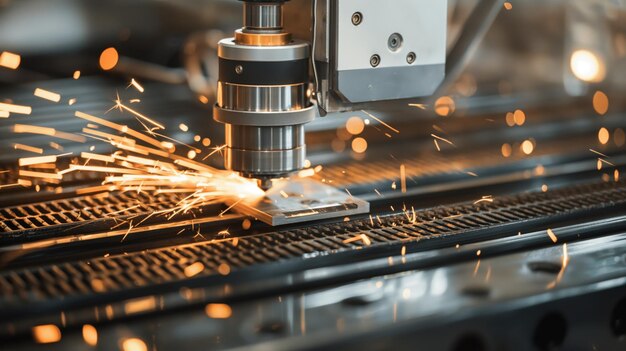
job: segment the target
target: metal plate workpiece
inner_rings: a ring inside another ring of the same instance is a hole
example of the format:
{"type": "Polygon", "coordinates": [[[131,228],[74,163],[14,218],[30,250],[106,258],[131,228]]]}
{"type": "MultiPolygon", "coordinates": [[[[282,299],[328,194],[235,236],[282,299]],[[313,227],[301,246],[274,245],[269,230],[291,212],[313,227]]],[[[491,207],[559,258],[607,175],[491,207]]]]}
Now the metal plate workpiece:
{"type": "Polygon", "coordinates": [[[237,212],[254,217],[268,224],[274,226],[298,223],[323,219],[342,217],[369,212],[369,202],[353,197],[348,193],[309,178],[300,178],[287,180],[275,180],[272,187],[263,199],[248,202],[242,201],[234,207],[237,212]]]}

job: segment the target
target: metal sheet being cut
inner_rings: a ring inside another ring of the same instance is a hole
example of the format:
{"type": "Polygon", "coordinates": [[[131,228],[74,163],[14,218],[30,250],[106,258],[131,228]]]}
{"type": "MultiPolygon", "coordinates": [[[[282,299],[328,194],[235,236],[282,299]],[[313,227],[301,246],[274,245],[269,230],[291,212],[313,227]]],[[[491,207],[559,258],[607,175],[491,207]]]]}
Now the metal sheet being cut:
{"type": "Polygon", "coordinates": [[[369,202],[354,197],[347,193],[330,186],[308,178],[287,180],[275,180],[271,189],[267,191],[265,197],[259,200],[247,201],[240,201],[234,208],[237,212],[254,217],[273,226],[289,224],[361,214],[369,212],[369,202]]]}

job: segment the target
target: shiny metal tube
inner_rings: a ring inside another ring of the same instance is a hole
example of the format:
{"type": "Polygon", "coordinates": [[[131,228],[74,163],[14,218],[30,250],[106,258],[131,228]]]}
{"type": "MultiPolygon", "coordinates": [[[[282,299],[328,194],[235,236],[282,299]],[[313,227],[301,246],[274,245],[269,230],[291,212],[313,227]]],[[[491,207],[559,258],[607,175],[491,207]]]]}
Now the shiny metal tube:
{"type": "Polygon", "coordinates": [[[229,148],[260,151],[281,150],[295,149],[304,145],[304,129],[303,125],[275,127],[242,126],[227,124],[225,128],[226,143],[229,148]]]}
{"type": "Polygon", "coordinates": [[[244,30],[280,30],[283,26],[283,7],[282,3],[264,3],[244,2],[244,30]]]}
{"type": "Polygon", "coordinates": [[[233,84],[222,82],[218,82],[218,103],[222,108],[241,111],[256,111],[260,112],[287,111],[298,110],[307,107],[308,98],[307,93],[307,85],[305,84],[278,86],[253,86],[233,84]]]}
{"type": "Polygon", "coordinates": [[[239,170],[242,175],[255,178],[277,178],[286,176],[295,171],[302,169],[305,161],[306,153],[306,146],[294,149],[269,151],[255,151],[225,148],[225,166],[229,169],[239,170]]]}

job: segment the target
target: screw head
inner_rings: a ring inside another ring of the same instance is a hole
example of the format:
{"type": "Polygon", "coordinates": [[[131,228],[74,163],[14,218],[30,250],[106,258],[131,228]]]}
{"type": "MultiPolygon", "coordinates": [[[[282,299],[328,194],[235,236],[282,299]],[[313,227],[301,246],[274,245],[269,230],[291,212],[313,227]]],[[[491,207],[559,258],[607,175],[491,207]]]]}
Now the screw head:
{"type": "Polygon", "coordinates": [[[373,54],[370,59],[370,63],[372,67],[376,67],[380,65],[381,60],[380,56],[377,54],[373,54]]]}
{"type": "Polygon", "coordinates": [[[355,12],[352,16],[351,20],[353,25],[357,26],[361,24],[363,20],[363,16],[361,12],[355,12]]]}
{"type": "Polygon", "coordinates": [[[403,38],[401,34],[397,33],[393,33],[388,39],[388,47],[390,51],[395,52],[399,51],[401,48],[403,44],[403,38]]]}
{"type": "Polygon", "coordinates": [[[241,65],[237,65],[235,68],[235,72],[238,74],[242,74],[244,70],[243,66],[241,65]]]}
{"type": "Polygon", "coordinates": [[[407,58],[406,59],[408,64],[413,64],[416,60],[416,54],[414,52],[410,52],[407,56],[407,58]]]}

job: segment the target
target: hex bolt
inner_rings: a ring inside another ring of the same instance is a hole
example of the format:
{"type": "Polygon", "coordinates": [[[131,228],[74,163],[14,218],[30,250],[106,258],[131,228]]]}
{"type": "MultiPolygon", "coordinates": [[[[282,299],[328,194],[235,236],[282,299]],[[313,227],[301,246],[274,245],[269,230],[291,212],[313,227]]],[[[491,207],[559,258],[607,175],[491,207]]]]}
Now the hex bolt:
{"type": "Polygon", "coordinates": [[[352,15],[351,20],[353,25],[357,26],[361,24],[363,20],[363,16],[361,12],[356,12],[352,15]]]}
{"type": "Polygon", "coordinates": [[[373,54],[370,59],[370,63],[372,67],[376,67],[380,64],[381,60],[380,56],[377,54],[373,54]]]}

